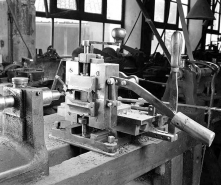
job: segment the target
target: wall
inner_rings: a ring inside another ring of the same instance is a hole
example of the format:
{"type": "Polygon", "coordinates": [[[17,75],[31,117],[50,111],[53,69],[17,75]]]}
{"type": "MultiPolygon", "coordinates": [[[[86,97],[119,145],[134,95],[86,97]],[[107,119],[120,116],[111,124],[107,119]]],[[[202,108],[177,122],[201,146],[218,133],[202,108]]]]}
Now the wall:
{"type": "MultiPolygon", "coordinates": [[[[136,1],[134,0],[125,0],[126,7],[125,14],[125,28],[127,32],[127,34],[125,38],[125,42],[127,38],[128,37],[131,30],[139,14],[140,10],[140,9],[138,6],[136,1]]],[[[141,29],[142,15],[141,15],[127,43],[125,44],[133,48],[137,48],[140,49],[141,31],[141,29]]]]}
{"type": "Polygon", "coordinates": [[[8,16],[7,12],[8,12],[7,4],[5,0],[0,0],[0,41],[4,43],[4,45],[0,45],[0,55],[2,55],[3,62],[8,62],[9,58],[8,57],[8,31],[9,33],[8,26],[8,16]]]}

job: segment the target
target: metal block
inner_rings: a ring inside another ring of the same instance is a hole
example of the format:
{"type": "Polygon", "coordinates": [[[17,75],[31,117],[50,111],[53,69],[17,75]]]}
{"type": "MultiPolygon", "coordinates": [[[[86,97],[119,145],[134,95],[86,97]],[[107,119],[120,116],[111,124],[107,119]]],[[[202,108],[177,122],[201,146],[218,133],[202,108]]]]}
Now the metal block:
{"type": "Polygon", "coordinates": [[[84,63],[90,63],[92,58],[96,58],[96,54],[90,53],[82,53],[80,54],[79,55],[79,62],[84,63]]]}
{"type": "Polygon", "coordinates": [[[96,89],[96,77],[90,76],[71,75],[70,76],[70,80],[68,84],[68,89],[73,89],[79,91],[84,91],[89,92],[94,91],[95,93],[96,89]]]}
{"type": "Polygon", "coordinates": [[[67,61],[66,64],[66,84],[68,85],[70,83],[70,79],[72,75],[78,75],[79,73],[79,63],[74,61],[67,61]]]}
{"type": "Polygon", "coordinates": [[[43,98],[42,91],[38,89],[32,88],[28,88],[18,89],[6,87],[4,90],[4,95],[12,95],[15,100],[15,106],[12,108],[8,108],[4,110],[3,114],[4,120],[3,118],[2,132],[0,135],[0,179],[0,184],[24,184],[24,183],[42,175],[49,175],[48,157],[48,153],[45,144],[44,136],[43,103],[43,98]]]}

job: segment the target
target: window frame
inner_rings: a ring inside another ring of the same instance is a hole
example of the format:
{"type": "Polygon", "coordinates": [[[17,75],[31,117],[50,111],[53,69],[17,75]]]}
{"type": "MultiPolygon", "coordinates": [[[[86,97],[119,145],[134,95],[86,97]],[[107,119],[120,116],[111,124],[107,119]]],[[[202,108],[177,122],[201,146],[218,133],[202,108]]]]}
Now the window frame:
{"type": "MultiPolygon", "coordinates": [[[[179,21],[180,23],[179,19],[180,15],[179,17],[178,7],[177,6],[176,15],[176,23],[174,24],[166,23],[166,12],[167,14],[166,7],[166,1],[169,1],[170,4],[172,2],[177,4],[177,1],[175,0],[165,0],[164,11],[164,21],[162,22],[158,22],[154,20],[155,19],[153,17],[153,21],[154,24],[157,29],[164,29],[164,28],[166,24],[166,28],[165,31],[167,30],[182,31],[183,31],[182,28],[179,28],[179,21]]],[[[185,4],[181,2],[182,4],[182,6],[187,6],[187,12],[188,10],[187,14],[190,10],[190,0],[187,0],[187,4],[185,4]]],[[[154,17],[155,17],[155,2],[156,0],[154,1],[154,5],[153,16],[154,17]]],[[[189,21],[190,20],[186,19],[187,29],[189,26],[189,21]]],[[[165,41],[165,32],[163,36],[162,39],[163,40],[165,41]]],[[[152,49],[152,44],[151,43],[150,54],[152,49]]],[[[169,16],[167,21],[168,23],[169,18],[169,16]]],[[[185,51],[186,53],[186,48],[185,51]]]]}
{"type": "Polygon", "coordinates": [[[48,10],[49,12],[49,16],[47,17],[47,16],[46,12],[42,12],[36,11],[36,17],[39,17],[50,18],[52,19],[52,39],[51,44],[53,48],[54,46],[54,36],[55,38],[54,31],[54,20],[55,18],[66,19],[79,20],[79,46],[81,43],[81,26],[82,21],[87,21],[103,23],[103,32],[102,41],[104,41],[105,34],[104,29],[105,31],[105,23],[114,24],[120,24],[123,28],[125,24],[125,0],[122,0],[121,20],[115,20],[107,19],[107,0],[102,0],[102,10],[101,14],[89,13],[84,11],[85,0],[76,0],[77,10],[63,9],[57,7],[57,0],[49,0],[48,10]]]}
{"type": "MultiPolygon", "coordinates": [[[[218,16],[219,19],[217,20],[218,24],[218,29],[216,29],[218,30],[214,29],[215,24],[214,23],[215,20],[212,21],[212,25],[208,26],[206,30],[205,43],[205,44],[203,43],[202,43],[204,47],[204,49],[207,47],[204,45],[209,43],[206,43],[207,36],[208,37],[210,37],[209,41],[210,39],[209,45],[212,42],[217,42],[215,41],[214,41],[210,38],[212,38],[212,35],[216,35],[218,39],[219,36],[220,38],[221,32],[221,3],[220,3],[218,12],[216,12],[216,7],[215,6],[216,0],[210,0],[210,8],[211,8],[213,13],[215,14],[216,13],[220,16],[218,16]]],[[[218,1],[217,4],[219,3],[218,1]]]]}

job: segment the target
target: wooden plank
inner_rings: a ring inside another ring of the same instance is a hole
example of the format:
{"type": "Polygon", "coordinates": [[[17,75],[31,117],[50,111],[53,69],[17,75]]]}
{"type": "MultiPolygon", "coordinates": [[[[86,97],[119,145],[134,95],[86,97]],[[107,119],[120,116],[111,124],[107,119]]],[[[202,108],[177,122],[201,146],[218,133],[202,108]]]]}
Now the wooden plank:
{"type": "Polygon", "coordinates": [[[147,172],[153,169],[171,159],[179,155],[196,145],[198,145],[196,141],[182,132],[180,132],[178,141],[171,143],[165,141],[153,140],[149,140],[146,145],[140,146],[131,144],[124,147],[118,155],[114,157],[110,157],[106,156],[96,153],[92,152],[88,152],[79,156],[75,157],[63,162],[59,165],[54,166],[50,168],[50,175],[46,177],[42,177],[42,179],[36,182],[28,183],[38,185],[61,184],[69,184],[82,185],[104,185],[108,184],[113,185],[125,184],[147,172]]]}

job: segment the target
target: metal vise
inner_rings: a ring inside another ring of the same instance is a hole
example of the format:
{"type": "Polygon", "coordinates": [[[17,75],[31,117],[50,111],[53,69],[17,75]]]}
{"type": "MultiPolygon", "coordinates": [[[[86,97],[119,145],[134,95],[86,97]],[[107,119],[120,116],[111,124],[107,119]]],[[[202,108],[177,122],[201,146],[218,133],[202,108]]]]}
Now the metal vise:
{"type": "Polygon", "coordinates": [[[27,87],[28,78],[17,77],[12,79],[13,86],[5,86],[3,89],[3,96],[0,97],[0,109],[3,110],[2,117],[2,121],[0,125],[0,184],[22,184],[31,180],[43,174],[46,175],[49,173],[48,154],[45,144],[44,133],[43,106],[55,100],[59,99],[60,95],[59,91],[52,91],[48,89],[43,90],[38,88],[27,87]]]}
{"type": "Polygon", "coordinates": [[[172,124],[208,145],[211,145],[215,135],[214,133],[192,120],[180,112],[176,113],[169,108],[145,89],[138,85],[138,78],[134,76],[128,77],[119,72],[119,68],[118,64],[114,64],[104,63],[102,56],[90,53],[90,41],[83,41],[84,53],[82,53],[73,61],[67,61],[66,68],[66,101],[58,109],[58,113],[66,118],[63,121],[57,122],[52,130],[51,137],[77,146],[107,154],[112,155],[120,145],[130,141],[131,136],[136,136],[144,133],[149,136],[168,141],[176,141],[177,135],[162,131],[157,129],[160,118],[164,115],[172,119],[171,124],[172,124]],[[118,91],[118,87],[130,89],[148,102],[152,108],[148,110],[148,112],[133,110],[130,105],[122,104],[120,106],[117,100],[118,91]]]}

